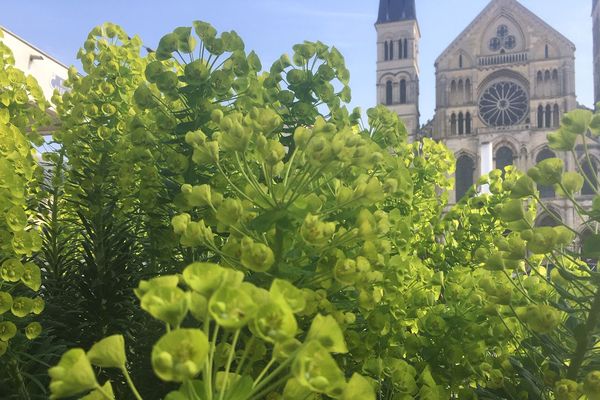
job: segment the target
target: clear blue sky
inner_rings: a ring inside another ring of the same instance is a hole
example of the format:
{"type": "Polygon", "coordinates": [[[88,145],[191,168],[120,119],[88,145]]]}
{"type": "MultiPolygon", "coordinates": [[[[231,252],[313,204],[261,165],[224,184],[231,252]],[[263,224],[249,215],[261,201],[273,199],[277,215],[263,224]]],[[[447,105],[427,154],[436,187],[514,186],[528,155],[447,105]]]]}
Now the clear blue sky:
{"type": "MultiPolygon", "coordinates": [[[[154,47],[162,35],[178,26],[190,25],[192,20],[198,19],[210,22],[219,30],[236,30],[246,42],[246,48],[257,51],[266,67],[282,53],[290,52],[293,44],[306,40],[319,40],[338,47],[345,56],[351,73],[352,105],[366,108],[375,105],[375,31],[373,25],[377,16],[379,0],[97,0],[1,0],[0,24],[66,63],[78,65],[75,55],[93,26],[108,21],[122,25],[129,34],[139,34],[147,46],[154,47]]],[[[434,60],[488,3],[488,0],[417,0],[417,12],[422,35],[421,50],[421,124],[433,116],[435,104],[434,60]]],[[[523,4],[577,45],[576,73],[578,101],[588,106],[593,104],[591,0],[520,0],[523,4]]]]}

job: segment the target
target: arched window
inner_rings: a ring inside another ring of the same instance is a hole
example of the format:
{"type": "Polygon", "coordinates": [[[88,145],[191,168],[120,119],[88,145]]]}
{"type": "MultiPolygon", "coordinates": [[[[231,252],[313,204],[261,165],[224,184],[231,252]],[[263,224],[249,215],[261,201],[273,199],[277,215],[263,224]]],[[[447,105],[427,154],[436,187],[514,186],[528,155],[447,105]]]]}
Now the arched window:
{"type": "Polygon", "coordinates": [[[390,60],[393,60],[394,58],[394,48],[393,41],[390,41],[389,46],[389,56],[390,60]]]}
{"type": "Polygon", "coordinates": [[[471,100],[471,96],[472,90],[471,83],[470,79],[466,79],[465,84],[466,100],[469,101],[471,100]]]}
{"type": "Polygon", "coordinates": [[[385,61],[389,60],[389,46],[387,41],[385,41],[384,44],[384,59],[385,61]]]}
{"type": "Polygon", "coordinates": [[[407,99],[406,80],[404,79],[403,78],[400,82],[400,102],[401,104],[405,104],[407,103],[407,99]]]}
{"type": "Polygon", "coordinates": [[[537,222],[536,225],[538,227],[555,227],[561,224],[562,219],[561,219],[560,215],[554,212],[551,213],[554,215],[545,214],[539,217],[537,222]]]}
{"type": "Polygon", "coordinates": [[[545,48],[545,57],[546,59],[549,58],[549,47],[546,43],[545,48]]]}
{"type": "Polygon", "coordinates": [[[551,127],[552,117],[552,107],[549,105],[547,105],[545,111],[545,126],[546,128],[550,128],[551,127]]]}
{"type": "Polygon", "coordinates": [[[455,187],[456,195],[456,201],[458,202],[464,196],[474,183],[474,172],[475,166],[474,162],[472,158],[466,155],[462,155],[457,159],[456,166],[455,187]]]}
{"type": "Polygon", "coordinates": [[[403,57],[403,41],[401,38],[398,43],[398,50],[399,58],[402,59],[403,57]]]}
{"type": "Polygon", "coordinates": [[[408,40],[406,39],[404,39],[403,48],[403,54],[404,58],[408,58],[408,40]]]}
{"type": "Polygon", "coordinates": [[[538,82],[542,82],[543,80],[543,75],[542,71],[538,71],[537,74],[537,80],[538,82]]]}
{"type": "Polygon", "coordinates": [[[393,102],[393,85],[391,80],[388,80],[386,83],[386,103],[387,105],[391,105],[393,102]]]}
{"type": "Polygon", "coordinates": [[[466,113],[465,124],[465,133],[467,134],[471,134],[471,130],[472,122],[470,111],[466,113]]]}
{"type": "Polygon", "coordinates": [[[552,80],[558,80],[558,70],[556,69],[555,68],[552,72],[552,80]]]}
{"type": "Polygon", "coordinates": [[[497,150],[496,155],[496,169],[503,170],[508,166],[513,165],[514,161],[514,155],[513,150],[506,146],[502,146],[497,150]]]}
{"type": "Polygon", "coordinates": [[[456,81],[454,80],[452,80],[451,85],[451,89],[450,91],[453,96],[456,92],[457,88],[456,81]]]}
{"type": "MultiPolygon", "coordinates": [[[[538,185],[538,189],[540,193],[540,198],[555,198],[555,193],[553,186],[544,186],[538,185]]],[[[555,158],[556,154],[552,151],[546,148],[539,152],[536,158],[536,164],[544,160],[551,158],[555,158]]]]}
{"type": "Polygon", "coordinates": [[[559,127],[560,123],[560,110],[558,104],[555,104],[553,108],[553,126],[555,127],[559,127]]]}
{"type": "Polygon", "coordinates": [[[464,133],[464,116],[462,112],[460,112],[458,118],[458,133],[459,135],[463,135],[464,133]]]}
{"type": "Polygon", "coordinates": [[[456,115],[454,112],[451,116],[451,128],[450,130],[452,135],[456,135],[457,133],[457,120],[456,115]]]}
{"type": "Polygon", "coordinates": [[[550,71],[548,70],[546,70],[544,74],[544,79],[545,81],[549,81],[551,78],[550,71]]]}
{"type": "Polygon", "coordinates": [[[459,68],[463,68],[463,55],[461,55],[463,54],[459,55],[459,68]]]}
{"type": "Polygon", "coordinates": [[[587,178],[584,182],[584,185],[581,192],[582,195],[592,195],[596,194],[596,190],[598,187],[597,165],[593,160],[591,163],[586,160],[582,162],[582,169],[583,175],[587,178]]]}
{"type": "Polygon", "coordinates": [[[541,105],[539,105],[537,112],[538,129],[539,128],[543,128],[544,126],[544,107],[541,105]]]}

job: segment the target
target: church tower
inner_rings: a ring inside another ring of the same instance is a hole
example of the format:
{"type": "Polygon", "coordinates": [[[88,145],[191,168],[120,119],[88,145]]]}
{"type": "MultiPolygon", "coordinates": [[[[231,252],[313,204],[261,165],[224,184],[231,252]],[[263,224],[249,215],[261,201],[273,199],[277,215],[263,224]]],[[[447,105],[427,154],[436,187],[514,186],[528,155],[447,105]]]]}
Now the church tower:
{"type": "Polygon", "coordinates": [[[389,109],[396,112],[404,121],[411,141],[415,139],[419,126],[419,68],[418,63],[420,32],[416,16],[415,0],[380,0],[379,15],[375,26],[377,34],[377,103],[386,105],[389,109]]]}
{"type": "Polygon", "coordinates": [[[593,0],[592,16],[593,20],[593,50],[594,72],[594,101],[596,105],[600,100],[600,8],[598,0],[593,0]]]}

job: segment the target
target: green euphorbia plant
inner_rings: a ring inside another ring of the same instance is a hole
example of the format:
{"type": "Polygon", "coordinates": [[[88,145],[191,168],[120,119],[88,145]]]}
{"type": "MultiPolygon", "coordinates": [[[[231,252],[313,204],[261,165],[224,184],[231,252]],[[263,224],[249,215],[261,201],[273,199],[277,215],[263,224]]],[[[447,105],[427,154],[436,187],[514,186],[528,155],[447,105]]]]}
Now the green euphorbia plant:
{"type": "Polygon", "coordinates": [[[40,250],[41,240],[39,229],[34,225],[32,208],[41,176],[41,171],[36,161],[37,154],[31,144],[40,145],[43,141],[37,130],[48,121],[45,114],[47,104],[40,88],[32,77],[26,76],[14,66],[14,58],[9,48],[0,41],[0,358],[4,364],[9,362],[10,354],[6,355],[11,341],[17,334],[32,340],[41,334],[41,325],[33,319],[32,315],[40,314],[44,308],[44,300],[36,295],[41,285],[41,270],[31,259],[32,254],[40,250]]]}
{"type": "MultiPolygon", "coordinates": [[[[317,315],[308,329],[304,332],[298,327],[296,316],[310,306],[310,298],[286,281],[274,280],[269,290],[262,289],[244,280],[244,273],[208,263],[194,263],[185,268],[182,275],[164,276],[141,282],[136,293],[144,310],[165,324],[165,333],[154,345],[151,357],[152,368],[161,381],[178,383],[180,388],[167,394],[166,399],[243,400],[273,398],[277,392],[286,399],[304,399],[316,394],[347,400],[356,399],[375,399],[372,383],[356,373],[348,381],[332,355],[348,352],[341,329],[333,317],[317,315]],[[304,339],[298,340],[300,333],[304,339]]],[[[73,349],[64,354],[58,364],[49,370],[51,398],[61,398],[88,393],[84,399],[114,399],[110,381],[99,384],[91,366],[121,370],[136,399],[142,398],[128,372],[124,337],[118,334],[102,339],[86,352],[81,349],[73,349]]]]}

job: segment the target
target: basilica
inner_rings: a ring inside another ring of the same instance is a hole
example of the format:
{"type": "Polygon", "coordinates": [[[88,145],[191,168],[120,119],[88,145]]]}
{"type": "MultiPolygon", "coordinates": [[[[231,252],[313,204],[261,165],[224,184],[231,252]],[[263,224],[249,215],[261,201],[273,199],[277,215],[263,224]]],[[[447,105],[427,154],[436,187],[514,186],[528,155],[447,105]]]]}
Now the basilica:
{"type": "MultiPolygon", "coordinates": [[[[419,46],[420,34],[415,0],[380,0],[379,16],[375,26],[377,31],[377,101],[395,111],[403,119],[413,141],[425,135],[444,142],[456,156],[456,189],[450,196],[450,202],[457,202],[482,174],[511,165],[525,171],[544,159],[558,157],[563,159],[568,169],[575,170],[578,164],[591,179],[600,166],[600,144],[592,144],[593,157],[591,163],[581,155],[554,151],[548,147],[547,134],[558,127],[563,114],[578,107],[575,90],[575,45],[516,0],[492,0],[447,48],[440,54],[435,63],[436,77],[436,107],[434,119],[422,127],[419,121],[419,46]]],[[[540,196],[544,198],[547,209],[538,216],[537,225],[555,225],[558,219],[577,228],[581,222],[569,202],[557,196],[552,187],[540,187],[540,196]]],[[[600,96],[600,7],[593,0],[596,102],[600,96]]],[[[597,181],[592,178],[583,188],[578,198],[584,205],[591,205],[597,181]]]]}

